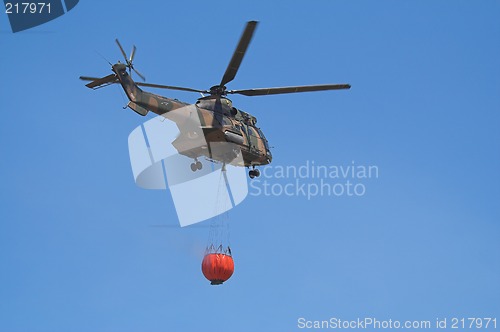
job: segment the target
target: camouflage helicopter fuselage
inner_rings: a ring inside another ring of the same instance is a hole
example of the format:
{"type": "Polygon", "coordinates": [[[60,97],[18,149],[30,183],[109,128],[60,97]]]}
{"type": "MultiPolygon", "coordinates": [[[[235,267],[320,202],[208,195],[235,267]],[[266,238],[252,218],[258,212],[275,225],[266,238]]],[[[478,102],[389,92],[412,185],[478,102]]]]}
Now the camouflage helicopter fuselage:
{"type": "Polygon", "coordinates": [[[350,84],[334,84],[306,85],[249,89],[227,90],[225,85],[234,80],[257,25],[258,21],[248,21],[229,63],[219,84],[213,86],[208,90],[203,90],[184,87],[146,83],[134,82],[129,74],[133,71],[145,82],[145,77],[134,68],[133,61],[137,49],[134,45],[128,58],[118,39],[115,40],[126,62],[112,65],[113,74],[101,78],[80,76],[81,80],[92,81],[85,86],[93,89],[116,83],[120,83],[130,101],[127,106],[144,117],[149,111],[173,121],[179,129],[180,135],[171,143],[181,155],[194,159],[191,165],[191,171],[202,170],[202,163],[196,158],[204,156],[211,161],[253,168],[249,172],[250,178],[259,177],[260,171],[254,167],[268,164],[273,160],[266,138],[262,132],[256,125],[256,118],[251,115],[233,107],[231,100],[225,97],[229,94],[237,94],[247,96],[260,96],[345,89],[351,88],[350,84]],[[143,86],[173,90],[187,91],[200,93],[204,96],[194,104],[185,103],[178,100],[168,98],[141,90],[138,86],[143,86]]]}
{"type": "Polygon", "coordinates": [[[130,101],[127,106],[144,117],[149,111],[175,122],[179,129],[180,134],[172,143],[179,153],[193,159],[203,156],[214,161],[234,164],[238,166],[252,167],[269,164],[272,158],[268,142],[260,128],[256,127],[257,121],[255,117],[232,106],[231,100],[222,96],[209,96],[201,98],[194,104],[185,103],[175,99],[168,98],[141,90],[132,79],[127,71],[127,65],[119,63],[112,66],[114,74],[109,76],[109,81],[118,80],[130,101]],[[215,144],[226,147],[223,149],[210,149],[215,144]],[[242,158],[234,159],[241,152],[242,158]]]}

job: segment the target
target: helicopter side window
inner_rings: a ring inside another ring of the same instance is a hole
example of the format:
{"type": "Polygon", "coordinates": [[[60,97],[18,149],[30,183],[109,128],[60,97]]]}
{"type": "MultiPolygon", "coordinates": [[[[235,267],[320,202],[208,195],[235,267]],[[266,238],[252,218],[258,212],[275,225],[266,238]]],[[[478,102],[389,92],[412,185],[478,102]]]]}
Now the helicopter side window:
{"type": "Polygon", "coordinates": [[[259,136],[256,131],[254,127],[250,127],[249,125],[248,129],[250,130],[248,130],[250,135],[255,137],[259,137],[259,136]]]}
{"type": "Polygon", "coordinates": [[[249,139],[248,135],[249,137],[247,126],[244,124],[243,123],[240,127],[244,134],[247,138],[248,139],[249,139]]]}

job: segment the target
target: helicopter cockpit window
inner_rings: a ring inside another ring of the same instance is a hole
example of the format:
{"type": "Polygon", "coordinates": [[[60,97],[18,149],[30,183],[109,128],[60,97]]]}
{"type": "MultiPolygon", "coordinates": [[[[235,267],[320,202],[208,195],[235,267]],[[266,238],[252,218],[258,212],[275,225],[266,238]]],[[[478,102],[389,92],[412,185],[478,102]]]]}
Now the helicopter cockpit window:
{"type": "Polygon", "coordinates": [[[267,150],[269,151],[269,147],[268,142],[260,128],[256,128],[258,133],[259,133],[259,135],[263,141],[266,149],[267,150]]]}

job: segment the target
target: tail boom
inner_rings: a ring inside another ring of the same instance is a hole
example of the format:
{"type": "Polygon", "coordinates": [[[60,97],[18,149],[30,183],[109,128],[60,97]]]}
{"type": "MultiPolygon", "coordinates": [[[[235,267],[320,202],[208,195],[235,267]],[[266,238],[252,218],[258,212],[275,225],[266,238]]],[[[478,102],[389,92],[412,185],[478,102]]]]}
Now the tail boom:
{"type": "Polygon", "coordinates": [[[177,100],[170,99],[141,90],[133,80],[127,71],[127,65],[120,63],[113,65],[112,69],[115,75],[108,75],[110,76],[116,76],[130,101],[127,106],[140,115],[145,116],[150,111],[155,113],[161,115],[178,108],[185,107],[188,103],[183,103],[177,100]]]}

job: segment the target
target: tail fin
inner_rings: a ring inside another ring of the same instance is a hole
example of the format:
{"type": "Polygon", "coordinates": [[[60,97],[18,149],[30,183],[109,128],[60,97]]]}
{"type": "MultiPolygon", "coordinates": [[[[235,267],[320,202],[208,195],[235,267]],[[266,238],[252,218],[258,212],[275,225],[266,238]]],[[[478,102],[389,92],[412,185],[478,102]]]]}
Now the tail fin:
{"type": "Polygon", "coordinates": [[[114,74],[110,74],[110,75],[100,78],[91,77],[87,77],[81,76],[80,79],[85,80],[90,80],[91,82],[85,85],[89,88],[96,89],[104,87],[111,84],[119,82],[118,81],[118,77],[114,74]]]}
{"type": "Polygon", "coordinates": [[[142,116],[146,116],[147,115],[149,111],[143,107],[139,105],[132,101],[128,101],[130,102],[127,104],[127,108],[128,107],[134,111],[138,114],[142,116]]]}

